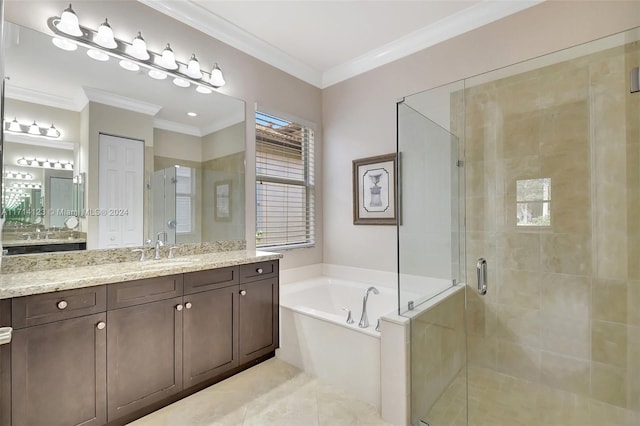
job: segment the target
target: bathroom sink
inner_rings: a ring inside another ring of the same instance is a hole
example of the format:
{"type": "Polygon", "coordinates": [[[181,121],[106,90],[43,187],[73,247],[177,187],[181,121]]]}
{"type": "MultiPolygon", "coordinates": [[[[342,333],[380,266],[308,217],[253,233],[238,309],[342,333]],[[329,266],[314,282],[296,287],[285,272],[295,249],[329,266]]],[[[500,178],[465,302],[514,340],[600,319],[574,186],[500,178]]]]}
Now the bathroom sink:
{"type": "Polygon", "coordinates": [[[139,266],[143,269],[168,268],[186,266],[194,263],[199,261],[199,259],[183,258],[173,258],[175,259],[152,260],[140,263],[139,266]]]}

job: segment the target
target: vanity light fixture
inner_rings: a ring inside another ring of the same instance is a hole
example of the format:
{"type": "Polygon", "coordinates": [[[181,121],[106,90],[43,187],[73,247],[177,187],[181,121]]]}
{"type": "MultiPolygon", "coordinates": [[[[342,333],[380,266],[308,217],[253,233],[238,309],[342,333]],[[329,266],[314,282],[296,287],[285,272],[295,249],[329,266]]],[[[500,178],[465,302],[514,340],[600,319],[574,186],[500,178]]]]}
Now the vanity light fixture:
{"type": "Polygon", "coordinates": [[[51,127],[40,127],[35,120],[29,125],[19,123],[15,117],[10,123],[5,121],[4,126],[5,131],[12,133],[35,137],[43,137],[53,139],[58,139],[62,135],[52,122],[51,127]]]}
{"type": "Polygon", "coordinates": [[[117,47],[113,32],[109,24],[107,19],[99,26],[97,33],[94,36],[93,41],[97,44],[105,48],[109,49],[113,49],[117,47]]]}
{"type": "Polygon", "coordinates": [[[56,25],[56,28],[65,34],[76,37],[79,37],[83,35],[79,25],[79,21],[77,16],[73,10],[70,3],[68,8],[64,10],[59,20],[56,25]]]}
{"type": "Polygon", "coordinates": [[[34,176],[29,173],[20,172],[16,171],[5,171],[4,174],[5,178],[12,179],[28,180],[32,180],[34,176]]]}
{"type": "Polygon", "coordinates": [[[61,161],[42,158],[33,158],[21,157],[16,160],[16,164],[20,166],[27,167],[34,167],[52,169],[69,170],[73,170],[73,162],[64,160],[61,161]]]}
{"type": "Polygon", "coordinates": [[[18,183],[16,182],[11,185],[12,188],[34,189],[41,189],[41,184],[39,183],[18,183]]]}
{"type": "Polygon", "coordinates": [[[156,53],[148,50],[147,45],[139,31],[131,43],[115,38],[113,31],[107,19],[96,30],[80,26],[78,18],[70,4],[60,17],[50,17],[47,22],[49,27],[54,34],[53,44],[64,50],[76,50],[78,46],[86,48],[88,56],[99,61],[106,61],[111,57],[118,59],[121,67],[127,70],[136,71],[144,68],[149,77],[159,80],[165,80],[169,75],[177,86],[186,88],[194,84],[198,93],[208,94],[226,84],[221,70],[216,62],[211,72],[203,72],[196,55],[192,54],[187,63],[179,62],[169,43],[161,53],[156,53]]]}

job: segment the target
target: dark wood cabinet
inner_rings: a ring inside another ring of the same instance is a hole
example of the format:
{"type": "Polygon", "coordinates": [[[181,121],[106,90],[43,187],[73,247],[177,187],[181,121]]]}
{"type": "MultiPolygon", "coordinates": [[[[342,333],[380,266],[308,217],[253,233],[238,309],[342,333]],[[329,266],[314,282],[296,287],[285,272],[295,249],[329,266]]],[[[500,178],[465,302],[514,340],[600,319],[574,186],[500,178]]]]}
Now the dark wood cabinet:
{"type": "Polygon", "coordinates": [[[278,346],[278,261],[271,261],[195,272],[22,297],[0,301],[0,319],[14,327],[12,343],[0,348],[0,426],[56,426],[122,424],[248,367],[272,354],[278,346]]]}
{"type": "Polygon", "coordinates": [[[182,389],[182,296],[168,299],[107,311],[107,381],[108,419],[111,421],[169,397],[182,389]]]}
{"type": "Polygon", "coordinates": [[[101,313],[15,330],[11,344],[12,374],[12,426],[41,426],[102,425],[106,422],[106,313],[101,313]]]}
{"type": "Polygon", "coordinates": [[[238,322],[238,300],[237,285],[184,296],[183,361],[184,387],[187,388],[224,373],[238,366],[238,337],[236,329],[238,322]]]}
{"type": "Polygon", "coordinates": [[[239,285],[239,316],[238,323],[239,355],[241,364],[252,361],[275,350],[279,343],[279,302],[278,281],[277,277],[239,285]]]}

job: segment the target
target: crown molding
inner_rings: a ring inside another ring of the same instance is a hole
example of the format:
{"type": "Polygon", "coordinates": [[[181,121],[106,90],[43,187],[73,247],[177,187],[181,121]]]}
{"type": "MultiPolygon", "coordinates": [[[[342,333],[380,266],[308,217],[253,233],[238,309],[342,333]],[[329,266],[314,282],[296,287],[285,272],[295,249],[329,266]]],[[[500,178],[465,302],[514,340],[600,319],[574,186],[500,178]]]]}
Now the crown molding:
{"type": "MultiPolygon", "coordinates": [[[[317,87],[321,86],[322,76],[321,72],[296,59],[279,49],[213,13],[205,8],[188,0],[181,1],[169,0],[137,0],[145,5],[192,27],[249,55],[317,87]]],[[[220,67],[225,68],[222,62],[220,67]]]]}
{"type": "Polygon", "coordinates": [[[445,41],[543,2],[545,0],[501,1],[484,0],[480,3],[449,16],[428,26],[413,32],[392,42],[370,51],[354,59],[323,72],[322,83],[322,89],[335,84],[425,49],[445,41]]]}
{"type": "Polygon", "coordinates": [[[88,101],[83,94],[73,99],[59,96],[30,89],[8,85],[5,86],[5,97],[16,100],[32,103],[78,112],[82,110],[88,101]]]}
{"type": "Polygon", "coordinates": [[[90,101],[99,103],[147,115],[154,116],[162,109],[162,106],[137,100],[97,89],[83,86],[83,90],[85,94],[90,101]]]}
{"type": "Polygon", "coordinates": [[[177,133],[189,135],[197,137],[202,137],[203,135],[201,131],[198,127],[175,122],[168,120],[155,118],[153,122],[153,127],[164,130],[171,131],[177,133]]]}
{"type": "Polygon", "coordinates": [[[204,8],[188,0],[178,2],[170,0],[137,0],[142,3],[205,33],[233,47],[308,83],[322,89],[417,52],[543,2],[545,0],[502,1],[485,0],[475,5],[353,59],[323,72],[316,70],[204,8]]]}
{"type": "Polygon", "coordinates": [[[244,111],[239,112],[241,113],[234,114],[226,117],[222,119],[218,120],[210,125],[205,126],[201,128],[201,132],[203,136],[205,136],[244,121],[245,120],[244,111]]]}

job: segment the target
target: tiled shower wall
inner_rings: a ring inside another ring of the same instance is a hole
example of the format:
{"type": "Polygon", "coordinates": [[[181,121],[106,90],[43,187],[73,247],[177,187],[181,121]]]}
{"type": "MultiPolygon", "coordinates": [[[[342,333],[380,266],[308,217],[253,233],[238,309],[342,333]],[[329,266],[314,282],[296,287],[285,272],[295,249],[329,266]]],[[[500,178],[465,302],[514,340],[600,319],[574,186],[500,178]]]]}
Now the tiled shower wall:
{"type": "Polygon", "coordinates": [[[619,406],[640,411],[640,94],[629,94],[629,70],[640,64],[640,44],[636,42],[505,78],[468,87],[465,92],[465,132],[467,263],[469,282],[467,306],[469,365],[484,367],[619,406]],[[551,226],[525,227],[516,225],[516,180],[551,178],[551,226]],[[478,257],[488,258],[490,276],[489,293],[480,297],[475,290],[475,265],[478,257]]]}

